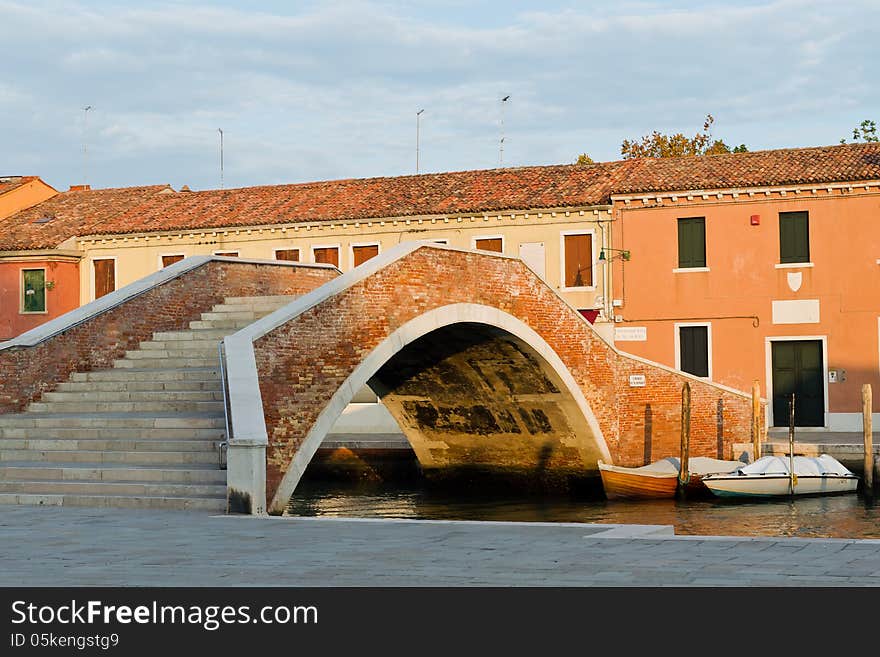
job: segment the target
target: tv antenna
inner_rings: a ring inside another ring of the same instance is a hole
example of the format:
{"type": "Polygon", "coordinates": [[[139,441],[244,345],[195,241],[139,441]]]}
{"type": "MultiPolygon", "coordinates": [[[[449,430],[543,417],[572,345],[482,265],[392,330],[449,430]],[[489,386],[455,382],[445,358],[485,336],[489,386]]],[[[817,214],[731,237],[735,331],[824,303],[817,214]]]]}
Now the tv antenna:
{"type": "Polygon", "coordinates": [[[509,99],[511,95],[507,95],[501,99],[501,122],[500,120],[501,135],[499,145],[499,167],[503,166],[504,135],[504,110],[505,104],[509,99]]]}
{"type": "Polygon", "coordinates": [[[88,112],[94,108],[90,104],[82,108],[84,113],[83,134],[83,185],[88,184],[87,169],[88,164],[87,143],[88,134],[87,131],[88,124],[87,123],[88,112]]]}
{"type": "Polygon", "coordinates": [[[220,141],[219,145],[220,165],[220,189],[222,190],[224,187],[224,170],[223,137],[223,130],[219,128],[218,129],[220,141]]]}
{"type": "Polygon", "coordinates": [[[420,173],[419,172],[419,142],[420,120],[420,116],[424,111],[424,109],[419,109],[416,114],[417,118],[416,147],[416,174],[420,173]]]}

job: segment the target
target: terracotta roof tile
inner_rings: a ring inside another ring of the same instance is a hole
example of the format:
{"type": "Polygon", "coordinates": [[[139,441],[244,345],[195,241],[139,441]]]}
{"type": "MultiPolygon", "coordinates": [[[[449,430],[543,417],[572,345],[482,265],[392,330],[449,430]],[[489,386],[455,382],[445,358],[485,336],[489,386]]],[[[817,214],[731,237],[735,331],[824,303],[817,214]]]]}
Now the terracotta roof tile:
{"type": "Polygon", "coordinates": [[[680,191],[719,188],[880,180],[880,144],[853,144],[847,145],[682,158],[628,160],[588,165],[563,165],[496,169],[380,178],[342,180],[222,190],[174,193],[161,186],[64,193],[0,222],[0,251],[16,248],[50,248],[73,236],[215,228],[313,221],[362,220],[376,218],[485,212],[609,204],[612,195],[656,191],[680,191]],[[56,219],[44,224],[33,224],[34,220],[51,214],[56,219]]]}
{"type": "Polygon", "coordinates": [[[770,186],[774,185],[824,183],[876,180],[880,178],[880,143],[865,143],[823,147],[758,151],[749,153],[694,157],[632,160],[638,164],[614,191],[619,194],[649,191],[678,191],[717,188],[770,186]]]}
{"type": "Polygon", "coordinates": [[[72,191],[60,193],[37,205],[0,220],[0,251],[53,248],[72,236],[100,231],[117,217],[142,205],[151,198],[170,187],[157,186],[81,191],[72,191]]]}

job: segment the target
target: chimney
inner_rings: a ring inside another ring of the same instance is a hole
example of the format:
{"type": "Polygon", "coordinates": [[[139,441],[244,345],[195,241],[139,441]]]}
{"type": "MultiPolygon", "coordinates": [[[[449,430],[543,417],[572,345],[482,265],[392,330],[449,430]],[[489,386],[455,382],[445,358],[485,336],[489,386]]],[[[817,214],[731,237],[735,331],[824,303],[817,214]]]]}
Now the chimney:
{"type": "Polygon", "coordinates": [[[90,189],[90,185],[88,184],[85,184],[81,185],[71,185],[69,189],[69,191],[73,192],[74,191],[89,191],[90,189]]]}

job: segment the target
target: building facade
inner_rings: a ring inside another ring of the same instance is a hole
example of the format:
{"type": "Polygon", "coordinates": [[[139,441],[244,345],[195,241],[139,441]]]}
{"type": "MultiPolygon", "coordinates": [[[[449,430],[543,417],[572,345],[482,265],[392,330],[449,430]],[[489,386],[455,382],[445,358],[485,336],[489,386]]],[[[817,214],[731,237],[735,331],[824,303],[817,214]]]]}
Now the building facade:
{"type": "Polygon", "coordinates": [[[0,220],[0,259],[14,253],[45,258],[45,275],[26,271],[41,267],[19,263],[14,276],[0,279],[3,289],[16,290],[16,302],[0,311],[0,338],[134,281],[184,257],[207,254],[331,263],[346,272],[403,240],[432,240],[458,247],[482,249],[520,257],[621,349],[738,389],[749,389],[756,380],[769,401],[767,417],[771,426],[787,426],[790,397],[794,393],[797,425],[828,430],[858,430],[861,384],[880,382],[880,143],[835,146],[698,157],[630,160],[582,166],[528,167],[196,192],[163,186],[66,192],[0,220]],[[40,280],[56,284],[28,302],[25,288],[39,289],[40,280]]]}
{"type": "Polygon", "coordinates": [[[619,264],[614,296],[621,304],[616,332],[619,348],[740,389],[749,389],[756,380],[767,398],[770,426],[788,427],[789,396],[795,392],[795,417],[797,426],[845,430],[861,429],[861,388],[863,383],[880,384],[880,207],[880,185],[868,184],[797,185],[719,190],[691,190],[651,197],[646,204],[634,197],[616,198],[616,242],[632,253],[631,261],[619,264]]]}

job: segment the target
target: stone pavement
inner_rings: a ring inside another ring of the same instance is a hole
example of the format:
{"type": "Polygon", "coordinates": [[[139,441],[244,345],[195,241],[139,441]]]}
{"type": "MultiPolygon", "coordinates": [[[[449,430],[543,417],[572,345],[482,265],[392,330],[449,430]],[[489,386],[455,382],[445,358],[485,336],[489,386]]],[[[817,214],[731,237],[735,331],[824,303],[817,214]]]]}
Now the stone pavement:
{"type": "Polygon", "coordinates": [[[880,540],[673,536],[669,526],[339,519],[327,518],[215,516],[196,512],[8,506],[0,508],[0,586],[618,586],[880,586],[880,540]]]}

